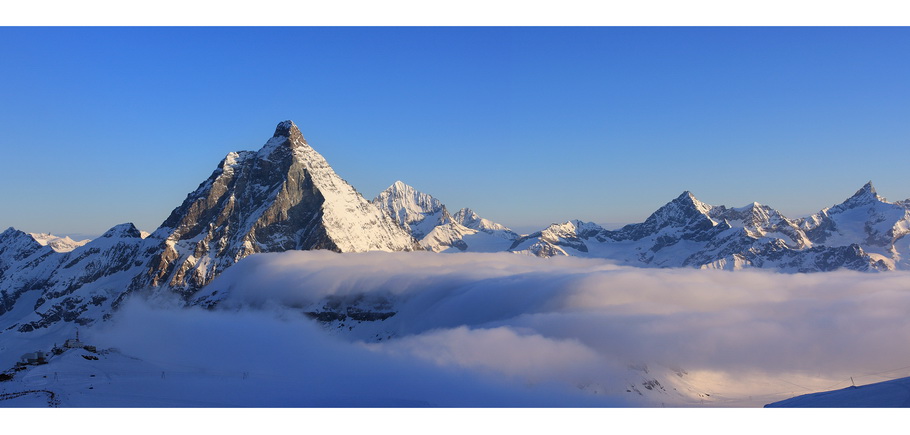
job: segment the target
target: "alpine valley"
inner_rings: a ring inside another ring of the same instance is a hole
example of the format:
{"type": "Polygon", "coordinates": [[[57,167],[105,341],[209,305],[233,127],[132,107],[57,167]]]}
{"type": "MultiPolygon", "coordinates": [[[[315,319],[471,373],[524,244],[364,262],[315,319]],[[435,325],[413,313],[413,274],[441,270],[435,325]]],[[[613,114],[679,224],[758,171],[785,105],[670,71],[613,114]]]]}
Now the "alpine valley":
{"type": "MultiPolygon", "coordinates": [[[[442,201],[399,181],[369,201],[336,173],[321,155],[311,147],[293,122],[283,121],[259,151],[230,152],[153,233],[145,234],[130,223],[119,224],[93,240],[79,242],[46,234],[30,234],[10,227],[0,234],[0,371],[16,366],[22,352],[44,350],[58,360],[85,365],[101,359],[116,366],[129,358],[115,353],[85,354],[81,360],[58,346],[80,329],[95,327],[114,317],[131,297],[208,310],[235,309],[232,285],[219,285],[219,277],[235,265],[283,257],[260,254],[319,250],[340,253],[427,251],[412,255],[456,260],[462,252],[528,256],[544,265],[565,257],[605,259],[618,266],[730,270],[765,269],[786,273],[828,272],[842,269],[869,273],[910,269],[910,199],[891,203],[877,194],[870,181],[842,203],[807,217],[789,218],[769,206],[755,203],[740,207],[706,205],[687,190],[654,212],[645,221],[613,230],[578,220],[557,223],[530,234],[520,234],[467,208],[451,213],[442,201]]],[[[401,336],[408,327],[403,319],[420,315],[415,305],[397,298],[394,293],[367,299],[355,293],[287,304],[337,334],[370,343],[401,336]]],[[[665,402],[671,383],[685,378],[683,369],[631,365],[622,392],[635,391],[652,405],[665,402]]],[[[63,405],[196,406],[182,402],[91,402],[60,389],[50,402],[63,405]]],[[[8,372],[13,381],[0,383],[2,398],[28,397],[6,387],[22,380],[19,372],[8,372]]],[[[690,382],[685,397],[704,402],[708,391],[690,382]]],[[[272,405],[274,403],[239,400],[228,405],[272,405]]],[[[30,386],[32,391],[56,391],[50,386],[30,386]]],[[[369,405],[373,402],[341,401],[341,405],[369,405]]],[[[588,385],[579,388],[594,391],[601,387],[588,385]]]]}

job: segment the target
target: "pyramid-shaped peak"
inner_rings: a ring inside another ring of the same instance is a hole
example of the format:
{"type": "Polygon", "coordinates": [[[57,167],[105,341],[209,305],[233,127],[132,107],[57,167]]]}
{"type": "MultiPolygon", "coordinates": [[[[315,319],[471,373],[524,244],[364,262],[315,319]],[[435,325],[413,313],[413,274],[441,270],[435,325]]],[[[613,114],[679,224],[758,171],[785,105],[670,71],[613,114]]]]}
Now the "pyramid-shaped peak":
{"type": "Polygon", "coordinates": [[[713,207],[700,201],[689,191],[685,191],[667,205],[675,204],[693,208],[702,214],[707,213],[713,207]]]}
{"type": "Polygon", "coordinates": [[[393,191],[412,191],[416,190],[416,189],[400,180],[396,180],[388,189],[388,190],[393,191]]]}
{"type": "MultiPolygon", "coordinates": [[[[274,152],[281,150],[303,148],[309,148],[307,143],[296,124],[290,120],[280,122],[277,126],[273,135],[257,153],[260,158],[267,158],[271,159],[274,152]]],[[[281,156],[288,155],[282,152],[281,156]]]]}
{"type": "Polygon", "coordinates": [[[854,196],[863,195],[869,196],[870,195],[875,195],[877,194],[871,180],[870,180],[861,188],[854,194],[854,196]]]}
{"type": "MultiPolygon", "coordinates": [[[[30,235],[11,226],[4,231],[0,234],[0,240],[6,241],[14,239],[30,240],[34,242],[34,238],[30,235]]],[[[2,249],[1,245],[0,249],[2,249]]]]}
{"type": "Polygon", "coordinates": [[[419,201],[418,197],[428,197],[432,198],[431,196],[419,191],[412,186],[407,184],[400,180],[398,180],[383,191],[379,193],[374,202],[385,200],[390,200],[394,198],[405,198],[407,197],[412,198],[411,201],[419,201]]]}
{"type": "Polygon", "coordinates": [[[697,199],[691,191],[685,191],[676,198],[675,202],[682,202],[688,204],[692,204],[697,206],[699,205],[703,205],[703,203],[697,199]]]}
{"type": "Polygon", "coordinates": [[[871,181],[869,181],[858,190],[845,202],[853,203],[862,202],[864,203],[867,202],[880,199],[871,181]]]}
{"type": "Polygon", "coordinates": [[[765,205],[758,202],[753,201],[753,202],[744,207],[743,208],[743,209],[752,211],[753,212],[763,211],[769,209],[770,209],[770,207],[765,205]]]}
{"type": "Polygon", "coordinates": [[[440,209],[444,207],[440,201],[430,195],[420,191],[413,187],[399,180],[398,180],[378,195],[372,202],[375,204],[385,203],[386,208],[398,208],[402,206],[410,209],[416,207],[424,210],[424,211],[440,209]]]}
{"type": "Polygon", "coordinates": [[[142,238],[141,232],[135,227],[133,223],[123,223],[125,224],[120,224],[113,227],[100,236],[100,238],[142,238]]]}
{"type": "Polygon", "coordinates": [[[286,120],[279,123],[276,127],[273,137],[290,137],[293,133],[300,134],[300,131],[296,124],[291,120],[286,120]]]}
{"type": "Polygon", "coordinates": [[[471,209],[466,207],[461,209],[456,213],[456,215],[466,217],[475,217],[479,216],[471,209]]]}
{"type": "Polygon", "coordinates": [[[697,201],[697,200],[694,195],[689,191],[687,190],[683,192],[675,199],[678,201],[692,202],[697,201]]]}

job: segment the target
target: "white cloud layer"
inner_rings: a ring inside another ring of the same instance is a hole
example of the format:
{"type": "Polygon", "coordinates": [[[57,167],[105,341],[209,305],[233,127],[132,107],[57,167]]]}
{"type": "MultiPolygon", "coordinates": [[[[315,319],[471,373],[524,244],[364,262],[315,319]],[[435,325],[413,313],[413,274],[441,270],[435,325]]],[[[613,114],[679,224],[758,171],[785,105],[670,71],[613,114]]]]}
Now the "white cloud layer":
{"type": "Polygon", "coordinates": [[[360,397],[372,405],[387,399],[447,406],[615,406],[621,404],[690,404],[712,399],[715,404],[760,404],[795,393],[843,384],[850,376],[867,383],[910,374],[910,321],[910,272],[870,274],[849,271],[813,274],[781,274],[771,272],[628,268],[597,260],[570,258],[541,259],[512,254],[471,254],[286,252],[248,256],[205,289],[228,295],[220,310],[157,310],[135,302],[119,312],[112,327],[99,335],[107,342],[140,355],[153,354],[189,364],[211,364],[229,369],[293,373],[312,404],[331,397],[360,397]],[[376,306],[382,300],[395,315],[381,322],[349,323],[329,334],[320,324],[300,316],[330,297],[354,306],[376,306]],[[661,386],[645,391],[648,379],[658,380],[661,386]],[[633,385],[645,395],[634,394],[633,385]]]}

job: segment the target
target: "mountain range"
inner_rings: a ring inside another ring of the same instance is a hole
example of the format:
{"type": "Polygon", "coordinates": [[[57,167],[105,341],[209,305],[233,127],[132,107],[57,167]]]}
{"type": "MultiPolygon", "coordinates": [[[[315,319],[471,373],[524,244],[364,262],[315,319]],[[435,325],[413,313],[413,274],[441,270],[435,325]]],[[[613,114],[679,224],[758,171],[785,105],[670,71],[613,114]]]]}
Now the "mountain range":
{"type": "Polygon", "coordinates": [[[554,224],[531,234],[520,235],[504,226],[482,218],[469,209],[463,209],[452,216],[441,201],[399,181],[377,196],[372,202],[397,219],[425,249],[437,252],[496,252],[505,251],[542,257],[575,256],[612,259],[619,264],[642,267],[687,267],[734,270],[749,268],[773,269],[786,272],[814,272],[848,269],[862,271],[880,271],[910,268],[910,239],[903,237],[910,233],[910,200],[890,202],[878,195],[870,181],[842,203],[804,218],[789,218],[771,207],[757,203],[735,208],[705,204],[687,191],[654,212],[644,222],[627,225],[617,230],[608,230],[594,223],[575,220],[554,224]]]}
{"type": "Polygon", "coordinates": [[[144,235],[132,223],[119,224],[90,242],[52,242],[49,235],[34,235],[10,228],[0,234],[0,331],[32,332],[61,325],[86,325],[109,316],[129,294],[140,293],[153,298],[175,298],[183,303],[209,306],[218,302],[218,297],[200,297],[200,290],[239,260],[257,253],[318,249],[345,252],[426,250],[443,253],[504,251],[540,257],[577,256],[610,259],[621,265],[645,267],[681,267],[734,270],[760,268],[789,272],[816,272],[836,270],[881,271],[910,268],[910,200],[890,202],[879,196],[869,182],[844,202],[804,218],[788,218],[772,207],[756,203],[737,208],[704,204],[687,191],[654,212],[645,221],[610,231],[594,223],[575,220],[554,224],[532,234],[519,234],[466,208],[451,214],[441,201],[398,180],[370,201],[334,172],[324,158],[309,145],[294,122],[283,121],[259,151],[229,152],[207,179],[194,189],[154,232],[144,235]]]}

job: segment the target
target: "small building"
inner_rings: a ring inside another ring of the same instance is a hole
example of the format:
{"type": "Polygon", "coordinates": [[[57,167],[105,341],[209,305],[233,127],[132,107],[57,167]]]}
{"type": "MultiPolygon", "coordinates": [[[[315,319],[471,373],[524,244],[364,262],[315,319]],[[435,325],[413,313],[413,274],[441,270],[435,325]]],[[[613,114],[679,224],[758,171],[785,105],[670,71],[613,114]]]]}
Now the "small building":
{"type": "Polygon", "coordinates": [[[27,353],[21,356],[19,365],[38,365],[47,363],[47,353],[40,351],[36,351],[38,352],[27,353]]]}
{"type": "Polygon", "coordinates": [[[84,344],[77,338],[75,339],[67,339],[64,345],[65,348],[84,348],[84,344]]]}

